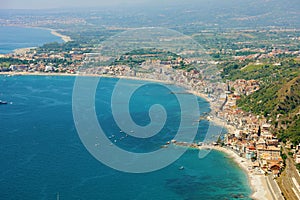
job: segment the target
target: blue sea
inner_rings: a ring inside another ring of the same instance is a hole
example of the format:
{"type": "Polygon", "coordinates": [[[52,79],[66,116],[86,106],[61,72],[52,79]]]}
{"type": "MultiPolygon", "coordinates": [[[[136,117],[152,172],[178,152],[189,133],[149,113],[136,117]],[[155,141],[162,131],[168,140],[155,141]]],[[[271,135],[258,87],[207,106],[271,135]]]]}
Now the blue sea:
{"type": "Polygon", "coordinates": [[[59,37],[51,34],[51,31],[39,28],[27,28],[23,27],[5,26],[0,26],[0,54],[5,54],[13,52],[13,50],[21,48],[34,47],[40,46],[46,43],[55,42],[63,42],[63,40],[59,37]]]}
{"type": "MultiPolygon", "coordinates": [[[[72,94],[75,77],[53,76],[0,76],[0,100],[8,101],[8,105],[0,105],[0,199],[11,200],[53,199],[70,200],[78,199],[95,200],[185,200],[207,199],[211,200],[232,199],[249,199],[251,192],[245,173],[229,158],[221,152],[212,151],[201,160],[198,156],[198,150],[187,150],[180,158],[170,165],[157,171],[146,173],[128,173],[115,170],[101,163],[90,154],[81,141],[75,126],[72,113],[72,94]],[[180,170],[181,165],[185,168],[180,170]]],[[[166,123],[159,135],[148,139],[138,139],[131,136],[125,137],[118,127],[112,116],[110,100],[116,83],[119,79],[107,78],[102,78],[96,90],[95,101],[96,114],[101,126],[106,133],[108,137],[115,135],[111,140],[113,144],[129,151],[142,152],[154,151],[173,137],[179,126],[180,118],[180,109],[175,95],[170,93],[169,89],[159,84],[147,82],[147,85],[136,91],[130,100],[130,112],[135,123],[142,125],[149,123],[149,107],[154,104],[162,104],[168,115],[166,123]]],[[[202,141],[208,126],[208,122],[201,120],[195,141],[202,141]]],[[[201,113],[210,111],[209,105],[205,100],[198,98],[201,113]]],[[[128,80],[127,84],[137,84],[135,80],[128,80]]]]}

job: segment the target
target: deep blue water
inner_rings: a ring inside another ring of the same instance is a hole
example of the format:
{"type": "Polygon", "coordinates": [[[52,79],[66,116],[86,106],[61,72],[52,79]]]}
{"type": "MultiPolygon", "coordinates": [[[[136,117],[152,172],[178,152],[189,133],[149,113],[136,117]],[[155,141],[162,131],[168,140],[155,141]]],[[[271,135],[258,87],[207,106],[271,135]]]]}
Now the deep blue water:
{"type": "Polygon", "coordinates": [[[4,26],[0,26],[0,54],[4,54],[11,53],[13,50],[21,48],[34,47],[40,46],[46,43],[55,42],[63,42],[61,38],[51,34],[51,31],[43,29],[37,28],[26,28],[22,27],[4,26]]]}
{"type": "MultiPolygon", "coordinates": [[[[10,77],[0,76],[0,99],[13,103],[0,106],[0,199],[56,199],[57,192],[61,200],[85,199],[89,200],[98,199],[112,200],[127,199],[183,200],[204,199],[233,199],[237,196],[244,196],[246,200],[251,193],[245,174],[234,162],[221,152],[213,151],[204,158],[199,160],[197,150],[189,150],[177,161],[165,168],[154,172],[141,174],[134,174],[117,171],[106,166],[97,160],[87,151],[79,138],[74,123],[72,113],[72,93],[75,77],[39,76],[16,76],[10,77]],[[179,170],[179,166],[184,166],[184,170],[179,170]]],[[[137,124],[144,125],[149,123],[148,109],[151,104],[158,103],[164,105],[168,114],[168,119],[166,125],[158,135],[147,140],[136,139],[130,136],[120,140],[124,133],[120,133],[118,128],[113,119],[109,103],[111,94],[117,79],[101,79],[96,95],[96,108],[98,119],[108,136],[114,134],[118,145],[122,148],[138,152],[153,151],[172,138],[178,127],[179,113],[178,103],[174,95],[170,94],[170,91],[158,84],[150,84],[137,91],[132,98],[129,107],[133,118],[137,124]]],[[[200,141],[208,126],[207,122],[201,120],[196,141],[200,141]]],[[[209,112],[209,104],[202,99],[198,99],[202,112],[209,112]]],[[[135,84],[135,81],[128,81],[128,84],[135,84]]]]}

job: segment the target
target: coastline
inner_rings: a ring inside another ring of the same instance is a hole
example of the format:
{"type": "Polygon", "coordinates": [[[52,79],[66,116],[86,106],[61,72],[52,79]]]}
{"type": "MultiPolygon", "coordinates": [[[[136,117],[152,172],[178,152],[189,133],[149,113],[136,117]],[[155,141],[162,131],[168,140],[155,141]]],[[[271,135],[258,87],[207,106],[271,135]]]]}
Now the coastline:
{"type": "MultiPolygon", "coordinates": [[[[256,200],[272,200],[272,192],[269,188],[266,181],[265,177],[264,176],[266,175],[254,171],[250,168],[252,165],[251,161],[241,157],[235,153],[233,149],[231,149],[219,146],[207,145],[209,146],[204,146],[197,148],[200,150],[203,148],[207,148],[215,150],[223,153],[229,156],[229,158],[233,160],[244,172],[247,176],[249,185],[252,191],[252,193],[250,197],[256,200]]],[[[210,120],[214,125],[220,126],[226,129],[228,133],[229,132],[232,133],[236,132],[236,128],[233,126],[227,124],[223,119],[216,117],[214,117],[214,118],[210,120]]],[[[211,112],[213,112],[217,111],[217,107],[215,107],[213,103],[207,96],[202,93],[201,93],[194,91],[188,91],[195,95],[200,97],[203,98],[210,103],[211,108],[211,112]]]]}
{"type": "Polygon", "coordinates": [[[38,48],[36,47],[24,47],[26,48],[21,48],[13,50],[13,53],[18,54],[26,54],[24,53],[28,52],[33,49],[38,48]]]}
{"type": "Polygon", "coordinates": [[[72,41],[71,37],[58,33],[57,30],[51,29],[45,29],[48,30],[52,33],[51,34],[61,38],[64,42],[68,42],[72,41]]]}
{"type": "MultiPolygon", "coordinates": [[[[273,192],[268,189],[267,182],[266,183],[265,175],[258,172],[256,172],[248,168],[251,166],[251,161],[248,160],[237,155],[233,150],[226,148],[218,146],[208,146],[208,148],[221,152],[229,156],[230,160],[231,159],[236,163],[237,163],[240,168],[246,173],[248,180],[249,185],[252,191],[252,193],[250,197],[256,200],[271,200],[273,199],[271,193],[273,192]]],[[[201,149],[202,147],[198,148],[201,149]]]]}
{"type": "Polygon", "coordinates": [[[94,77],[113,78],[125,79],[134,80],[145,81],[161,83],[168,84],[175,84],[175,83],[167,81],[161,80],[157,80],[148,78],[144,78],[128,76],[115,76],[107,75],[89,74],[80,74],[62,73],[52,73],[34,72],[0,72],[0,75],[19,76],[23,76],[21,75],[28,76],[68,76],[76,76],[94,77]]]}
{"type": "MultiPolygon", "coordinates": [[[[197,148],[200,150],[203,148],[209,148],[214,150],[219,151],[229,156],[229,158],[233,160],[246,174],[248,178],[248,182],[250,187],[252,191],[251,198],[258,200],[267,200],[272,199],[271,192],[268,187],[264,175],[257,172],[255,172],[248,168],[251,164],[251,161],[245,159],[237,155],[234,150],[218,146],[214,146],[210,145],[206,146],[207,145],[197,148]]],[[[136,77],[126,76],[111,76],[107,75],[87,74],[78,74],[56,73],[43,73],[39,72],[35,73],[25,72],[0,72],[0,75],[21,75],[44,76],[84,76],[97,77],[116,78],[120,78],[134,80],[148,81],[161,83],[168,84],[175,84],[177,83],[160,80],[136,77]]],[[[223,120],[219,118],[215,117],[208,121],[218,126],[225,128],[229,132],[234,132],[236,131],[234,127],[229,125],[223,120]]],[[[194,95],[204,99],[210,104],[211,108],[211,112],[216,111],[216,107],[213,106],[213,102],[204,94],[194,91],[186,90],[194,95]]]]}
{"type": "MultiPolygon", "coordinates": [[[[55,36],[59,37],[65,42],[67,42],[72,41],[71,37],[61,34],[56,31],[59,31],[54,29],[42,27],[31,26],[19,25],[21,26],[13,25],[9,25],[12,26],[18,27],[31,28],[36,28],[50,31],[51,34],[55,36]]],[[[29,48],[28,46],[27,48],[29,48]]]]}
{"type": "MultiPolygon", "coordinates": [[[[64,43],[68,42],[73,41],[71,37],[61,34],[56,31],[59,31],[54,29],[41,27],[29,26],[25,26],[19,25],[21,26],[13,25],[7,25],[5,26],[15,27],[32,28],[34,28],[46,30],[50,31],[51,34],[55,36],[60,37],[63,41],[64,43]]],[[[0,55],[10,54],[10,53],[23,54],[31,50],[32,49],[38,48],[36,47],[24,47],[22,48],[18,48],[13,50],[9,53],[2,54],[0,52],[0,55]]]]}

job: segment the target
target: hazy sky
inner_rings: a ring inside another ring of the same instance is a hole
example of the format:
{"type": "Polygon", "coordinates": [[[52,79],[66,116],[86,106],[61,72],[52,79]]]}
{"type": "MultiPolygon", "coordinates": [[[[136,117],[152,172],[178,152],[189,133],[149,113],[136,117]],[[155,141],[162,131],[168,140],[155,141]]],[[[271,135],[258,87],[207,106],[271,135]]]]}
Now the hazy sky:
{"type": "MultiPolygon", "coordinates": [[[[153,2],[153,0],[100,0],[0,0],[0,8],[5,9],[9,8],[22,9],[37,9],[54,8],[75,7],[95,7],[115,5],[126,5],[141,4],[147,2],[153,2]]],[[[159,2],[159,1],[154,0],[154,1],[159,2]]]]}

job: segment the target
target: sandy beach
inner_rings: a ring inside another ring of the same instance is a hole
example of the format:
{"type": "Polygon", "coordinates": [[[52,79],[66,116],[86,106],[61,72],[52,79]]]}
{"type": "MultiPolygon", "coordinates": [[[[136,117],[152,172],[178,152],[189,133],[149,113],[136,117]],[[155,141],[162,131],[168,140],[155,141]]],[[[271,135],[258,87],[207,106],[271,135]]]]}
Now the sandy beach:
{"type": "Polygon", "coordinates": [[[176,83],[172,82],[161,80],[157,80],[148,78],[144,78],[128,76],[116,76],[108,75],[90,74],[80,74],[62,73],[52,73],[34,72],[0,72],[0,75],[19,76],[23,75],[36,76],[77,76],[94,77],[113,78],[126,79],[133,80],[146,81],[159,83],[166,84],[174,84],[176,83]]]}
{"type": "Polygon", "coordinates": [[[51,29],[47,29],[51,31],[51,34],[59,37],[65,42],[68,42],[73,40],[68,36],[64,35],[63,35],[57,32],[57,30],[51,29]]]}
{"type": "Polygon", "coordinates": [[[29,50],[34,49],[38,47],[27,47],[25,48],[15,49],[13,52],[16,54],[26,54],[24,53],[31,51],[29,50]]]}
{"type": "MultiPolygon", "coordinates": [[[[214,149],[215,150],[220,151],[226,154],[238,164],[241,168],[247,174],[249,183],[253,192],[254,193],[250,196],[254,199],[261,200],[268,200],[272,199],[271,192],[268,187],[266,182],[265,175],[259,172],[253,171],[250,167],[252,166],[251,161],[245,159],[237,155],[233,150],[226,148],[218,146],[214,146],[208,145],[210,146],[200,146],[199,149],[206,148],[214,149]]],[[[106,75],[88,74],[78,74],[56,73],[44,73],[38,72],[34,73],[26,72],[0,72],[0,75],[21,75],[44,76],[88,76],[95,77],[95,76],[111,78],[121,78],[135,80],[148,81],[161,83],[168,84],[175,84],[174,82],[170,82],[166,81],[143,78],[127,76],[110,76],[106,75]]],[[[215,117],[210,120],[213,124],[226,128],[228,132],[235,132],[235,128],[232,126],[230,126],[220,118],[215,117]]],[[[193,94],[202,98],[203,98],[211,104],[212,104],[211,100],[204,94],[198,92],[192,91],[187,91],[193,94]]],[[[211,106],[213,112],[215,108],[211,106]]]]}
{"type": "MultiPolygon", "coordinates": [[[[258,200],[272,200],[271,192],[268,187],[266,182],[265,175],[258,172],[252,170],[251,167],[252,166],[251,161],[248,160],[239,156],[232,150],[223,147],[217,146],[208,146],[208,148],[223,152],[236,162],[246,173],[247,174],[249,183],[253,192],[251,196],[251,198],[258,200]]],[[[204,147],[200,147],[200,149],[202,148],[204,147]]]]}

